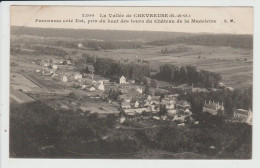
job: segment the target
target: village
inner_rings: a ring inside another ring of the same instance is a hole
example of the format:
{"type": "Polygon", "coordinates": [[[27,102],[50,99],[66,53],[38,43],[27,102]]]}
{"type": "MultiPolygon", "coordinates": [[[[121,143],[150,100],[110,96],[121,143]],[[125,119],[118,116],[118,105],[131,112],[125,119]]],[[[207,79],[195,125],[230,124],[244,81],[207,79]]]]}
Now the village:
{"type": "MultiPolygon", "coordinates": [[[[38,100],[45,102],[56,109],[60,109],[67,110],[71,109],[75,110],[80,109],[83,116],[85,112],[96,113],[102,116],[109,114],[114,114],[118,116],[118,122],[122,124],[129,121],[136,123],[138,127],[154,126],[147,121],[173,122],[179,126],[184,126],[188,123],[197,125],[200,123],[194,120],[190,102],[178,99],[179,94],[168,92],[167,87],[172,88],[176,87],[185,90],[193,92],[207,92],[210,90],[203,88],[197,88],[185,85],[173,86],[163,83],[159,81],[155,87],[151,86],[151,79],[146,77],[146,83],[128,79],[124,75],[116,76],[112,79],[107,78],[95,74],[95,69],[92,64],[82,63],[78,67],[73,59],[47,59],[32,61],[33,66],[33,70],[29,70],[30,72],[25,75],[19,72],[11,73],[11,90],[10,95],[12,99],[19,103],[30,102],[38,100]],[[156,95],[159,91],[160,95],[156,95]],[[86,68],[88,71],[84,71],[86,68]]],[[[203,112],[208,112],[213,115],[224,114],[224,107],[223,102],[205,101],[203,108],[203,112]]],[[[252,125],[252,113],[250,110],[238,109],[234,112],[233,122],[243,122],[252,125]]],[[[230,86],[225,89],[234,90],[230,86]]],[[[224,83],[219,84],[224,87],[224,83]]]]}

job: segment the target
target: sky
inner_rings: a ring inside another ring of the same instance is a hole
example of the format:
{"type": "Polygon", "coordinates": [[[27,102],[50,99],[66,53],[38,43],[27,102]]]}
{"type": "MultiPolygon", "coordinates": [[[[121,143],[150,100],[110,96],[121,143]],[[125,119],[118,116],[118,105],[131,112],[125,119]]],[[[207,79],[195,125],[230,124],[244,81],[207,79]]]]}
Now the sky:
{"type": "Polygon", "coordinates": [[[196,33],[220,33],[243,34],[253,34],[253,7],[100,7],[94,6],[90,7],[70,6],[11,6],[11,18],[10,22],[11,26],[41,27],[42,28],[58,28],[81,29],[98,29],[121,30],[153,31],[183,32],[196,33]],[[168,17],[137,17],[141,14],[168,14],[168,17]],[[191,23],[192,19],[199,20],[215,20],[217,23],[191,23]],[[159,21],[157,20],[170,20],[176,23],[154,23],[159,21]],[[58,20],[62,22],[39,22],[39,20],[58,20]],[[109,14],[116,14],[121,17],[109,17],[109,14]],[[86,23],[79,22],[75,22],[77,18],[79,20],[83,19],[86,23]],[[119,23],[123,20],[128,20],[129,23],[119,23]],[[147,19],[152,21],[152,23],[146,23],[147,19]],[[100,23],[100,20],[105,20],[105,23],[100,23]],[[182,23],[177,23],[177,20],[182,20],[182,23]],[[188,20],[190,23],[184,23],[184,20],[188,20]],[[128,13],[131,17],[125,17],[128,13]],[[142,19],[145,23],[139,23],[142,19]],[[74,22],[63,22],[66,21],[72,21],[74,22]],[[108,23],[108,20],[113,22],[108,23]],[[182,17],[175,17],[179,15],[182,17]],[[114,23],[117,21],[118,19],[118,23],[114,23]]]}

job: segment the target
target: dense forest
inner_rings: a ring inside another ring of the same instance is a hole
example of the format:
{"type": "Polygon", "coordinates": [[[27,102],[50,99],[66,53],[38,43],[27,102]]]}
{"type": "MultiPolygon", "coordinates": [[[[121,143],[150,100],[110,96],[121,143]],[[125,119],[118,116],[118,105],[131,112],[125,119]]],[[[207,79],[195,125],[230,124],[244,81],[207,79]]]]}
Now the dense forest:
{"type": "Polygon", "coordinates": [[[170,38],[162,40],[152,41],[154,42],[150,42],[147,44],[158,46],[158,45],[161,46],[175,44],[180,44],[180,43],[193,45],[197,45],[216,46],[222,46],[238,48],[245,48],[252,49],[253,47],[253,36],[249,35],[240,35],[220,34],[222,35],[216,34],[199,34],[201,35],[188,36],[173,38],[172,39],[170,38]]]}
{"type": "Polygon", "coordinates": [[[60,56],[64,57],[64,56],[68,55],[68,53],[62,49],[52,47],[46,46],[33,46],[29,47],[33,50],[34,50],[34,53],[40,55],[38,54],[45,55],[49,55],[60,56]]]}
{"type": "Polygon", "coordinates": [[[153,77],[159,80],[160,80],[177,84],[183,84],[185,83],[189,85],[195,84],[194,85],[206,88],[211,88],[218,87],[218,83],[220,82],[222,78],[220,74],[204,70],[199,70],[194,66],[181,66],[181,67],[174,65],[165,64],[165,65],[160,66],[160,70],[158,74],[153,77]]]}
{"type": "Polygon", "coordinates": [[[224,114],[227,117],[233,117],[234,111],[236,109],[251,109],[252,111],[253,101],[253,92],[252,87],[251,87],[241,90],[237,89],[233,91],[231,91],[223,89],[217,91],[205,92],[186,92],[179,90],[180,95],[179,99],[183,99],[186,100],[191,103],[191,107],[193,112],[199,114],[197,113],[201,113],[205,102],[206,101],[208,102],[209,100],[213,101],[218,102],[221,104],[223,103],[225,109],[224,114]]]}
{"type": "Polygon", "coordinates": [[[95,69],[95,73],[98,74],[108,77],[119,76],[123,75],[129,79],[133,79],[142,77],[147,76],[149,76],[150,70],[150,69],[149,65],[137,64],[127,64],[121,63],[117,61],[112,59],[102,58],[97,58],[93,65],[95,69]]]}
{"type": "Polygon", "coordinates": [[[123,75],[129,79],[133,79],[145,77],[151,77],[163,81],[170,82],[176,84],[184,84],[200,86],[205,88],[218,87],[218,83],[220,82],[221,78],[220,74],[203,70],[199,70],[193,66],[181,66],[181,67],[174,65],[169,65],[167,64],[160,66],[160,72],[153,76],[150,75],[150,66],[147,64],[128,63],[126,64],[112,59],[104,58],[96,58],[92,56],[86,55],[88,54],[83,54],[83,58],[85,58],[87,63],[93,63],[95,69],[95,73],[101,75],[108,77],[118,76],[123,75]]]}

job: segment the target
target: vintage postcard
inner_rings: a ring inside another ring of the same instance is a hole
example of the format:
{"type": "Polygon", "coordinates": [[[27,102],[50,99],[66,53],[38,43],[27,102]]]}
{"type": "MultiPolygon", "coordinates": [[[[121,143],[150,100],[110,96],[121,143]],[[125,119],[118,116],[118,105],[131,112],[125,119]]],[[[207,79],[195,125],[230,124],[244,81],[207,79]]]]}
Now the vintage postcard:
{"type": "Polygon", "coordinates": [[[253,27],[254,7],[188,7],[132,6],[45,6],[33,5],[18,6],[12,5],[10,9],[10,99],[9,142],[9,158],[16,158],[123,159],[252,159],[253,89],[253,27]]]}

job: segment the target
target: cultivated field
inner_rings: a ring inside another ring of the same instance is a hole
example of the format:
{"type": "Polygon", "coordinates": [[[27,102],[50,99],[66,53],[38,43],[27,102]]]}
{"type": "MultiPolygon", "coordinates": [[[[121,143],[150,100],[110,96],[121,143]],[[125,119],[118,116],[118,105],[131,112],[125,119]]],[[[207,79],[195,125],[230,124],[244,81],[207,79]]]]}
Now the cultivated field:
{"type": "MultiPolygon", "coordinates": [[[[158,69],[159,65],[167,63],[171,64],[180,65],[193,65],[200,69],[215,72],[221,73],[223,78],[223,82],[227,85],[236,88],[241,88],[246,87],[252,84],[253,70],[253,55],[251,50],[238,48],[225,47],[205,46],[196,45],[176,44],[178,45],[162,46],[147,46],[141,49],[128,49],[106,50],[97,51],[89,50],[79,50],[78,55],[85,53],[94,54],[100,57],[104,57],[116,59],[120,60],[124,59],[128,59],[128,63],[136,59],[143,59],[149,61],[150,66],[158,69]],[[171,49],[179,46],[184,46],[189,48],[188,51],[179,53],[161,54],[161,50],[166,48],[171,49]]],[[[72,49],[67,49],[68,51],[72,49]]]]}

